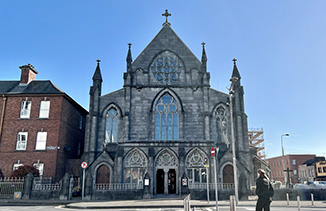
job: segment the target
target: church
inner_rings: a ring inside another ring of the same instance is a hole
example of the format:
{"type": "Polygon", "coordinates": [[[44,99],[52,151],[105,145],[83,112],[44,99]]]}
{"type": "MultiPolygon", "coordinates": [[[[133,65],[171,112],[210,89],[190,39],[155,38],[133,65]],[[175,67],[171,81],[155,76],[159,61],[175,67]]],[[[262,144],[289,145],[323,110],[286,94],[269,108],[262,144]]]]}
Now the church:
{"type": "MultiPolygon", "coordinates": [[[[126,61],[126,69],[123,75],[124,86],[120,89],[106,94],[101,93],[103,80],[101,73],[99,59],[92,79],[93,83],[89,91],[90,98],[89,113],[86,124],[85,146],[83,160],[87,162],[85,197],[91,199],[116,199],[120,198],[131,199],[143,198],[144,186],[148,186],[148,198],[164,195],[181,195],[184,178],[187,179],[187,191],[193,194],[192,198],[202,198],[206,192],[207,182],[212,192],[214,188],[214,162],[210,152],[212,147],[216,148],[217,165],[216,170],[220,192],[230,193],[234,192],[234,184],[232,146],[232,127],[234,131],[234,143],[237,161],[236,166],[240,197],[247,197],[249,188],[254,182],[253,163],[248,140],[247,116],[244,109],[244,92],[241,82],[241,77],[236,64],[236,59],[233,60],[233,71],[230,67],[230,78],[232,78],[232,94],[226,93],[210,88],[210,74],[207,69],[207,58],[205,50],[205,43],[202,43],[202,58],[198,59],[179,37],[168,22],[168,18],[171,14],[166,11],[163,15],[166,19],[161,29],[134,61],[132,57],[131,44],[129,44],[126,61]],[[233,103],[230,104],[230,95],[233,103]],[[144,182],[147,177],[149,182],[144,182]]],[[[110,83],[109,79],[104,82],[110,83]]]]}

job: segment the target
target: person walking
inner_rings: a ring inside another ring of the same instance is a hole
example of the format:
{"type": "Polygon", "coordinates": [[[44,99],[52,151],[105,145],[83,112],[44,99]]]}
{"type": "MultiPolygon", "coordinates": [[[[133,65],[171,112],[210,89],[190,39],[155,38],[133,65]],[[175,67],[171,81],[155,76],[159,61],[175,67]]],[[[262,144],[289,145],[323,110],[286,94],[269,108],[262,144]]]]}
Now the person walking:
{"type": "Polygon", "coordinates": [[[272,202],[272,198],[271,198],[274,194],[274,190],[270,181],[266,173],[263,169],[259,169],[258,172],[258,177],[256,180],[256,195],[258,195],[258,200],[256,206],[256,211],[270,211],[270,203],[272,202]]]}

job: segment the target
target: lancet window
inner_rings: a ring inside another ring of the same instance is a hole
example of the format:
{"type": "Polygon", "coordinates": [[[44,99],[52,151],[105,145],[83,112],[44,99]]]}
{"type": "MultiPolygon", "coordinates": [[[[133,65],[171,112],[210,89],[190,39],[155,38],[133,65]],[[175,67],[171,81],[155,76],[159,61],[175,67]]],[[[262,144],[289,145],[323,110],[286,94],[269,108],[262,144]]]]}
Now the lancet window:
{"type": "Polygon", "coordinates": [[[118,113],[116,109],[114,108],[110,108],[106,115],[106,121],[105,138],[105,142],[108,143],[116,143],[117,141],[117,121],[118,113]]]}
{"type": "Polygon", "coordinates": [[[155,109],[155,140],[178,140],[179,136],[179,128],[178,124],[179,124],[178,110],[179,110],[177,102],[175,100],[170,94],[166,93],[160,98],[156,104],[155,109]]]}

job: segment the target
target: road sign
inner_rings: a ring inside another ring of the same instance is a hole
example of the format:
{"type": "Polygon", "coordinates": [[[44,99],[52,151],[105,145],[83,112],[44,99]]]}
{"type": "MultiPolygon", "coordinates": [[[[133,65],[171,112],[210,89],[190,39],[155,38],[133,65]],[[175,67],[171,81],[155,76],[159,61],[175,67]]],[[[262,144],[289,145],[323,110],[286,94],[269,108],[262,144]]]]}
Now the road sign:
{"type": "Polygon", "coordinates": [[[86,169],[88,165],[87,162],[86,163],[85,161],[81,163],[81,167],[84,169],[86,169]]]}
{"type": "Polygon", "coordinates": [[[211,149],[211,154],[213,158],[215,155],[215,148],[213,146],[211,149]]]}
{"type": "Polygon", "coordinates": [[[204,165],[204,167],[208,168],[209,167],[208,163],[207,165],[204,165]]]}

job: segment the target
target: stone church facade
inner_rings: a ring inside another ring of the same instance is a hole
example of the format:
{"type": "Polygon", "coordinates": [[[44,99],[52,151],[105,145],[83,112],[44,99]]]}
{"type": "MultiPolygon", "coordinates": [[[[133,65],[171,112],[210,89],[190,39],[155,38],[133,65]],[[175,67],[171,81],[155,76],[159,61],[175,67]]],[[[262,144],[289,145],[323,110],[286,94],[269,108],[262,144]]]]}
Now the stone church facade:
{"type": "MultiPolygon", "coordinates": [[[[86,170],[86,197],[97,198],[95,192],[99,190],[110,190],[104,198],[115,198],[108,194],[115,194],[112,190],[136,190],[132,192],[128,192],[130,198],[136,198],[139,194],[138,189],[143,189],[145,175],[150,179],[149,198],[162,194],[181,194],[182,184],[182,178],[188,178],[189,191],[193,189],[206,189],[207,175],[210,183],[214,183],[214,170],[213,159],[210,154],[211,147],[219,148],[217,156],[217,170],[219,187],[232,187],[234,181],[233,176],[231,126],[229,102],[229,94],[210,88],[210,75],[206,67],[207,60],[204,42],[201,61],[196,57],[172,29],[170,24],[166,21],[160,31],[133,62],[130,43],[126,61],[127,65],[126,71],[123,75],[124,84],[122,88],[107,94],[102,94],[101,87],[103,83],[99,60],[93,78],[93,84],[90,89],[90,101],[89,114],[87,120],[85,146],[83,160],[89,164],[86,170]]],[[[234,128],[240,196],[245,196],[253,180],[253,164],[250,154],[248,138],[247,118],[244,108],[243,89],[240,75],[234,59],[233,71],[229,74],[239,79],[234,83],[233,106],[234,128]]]]}

